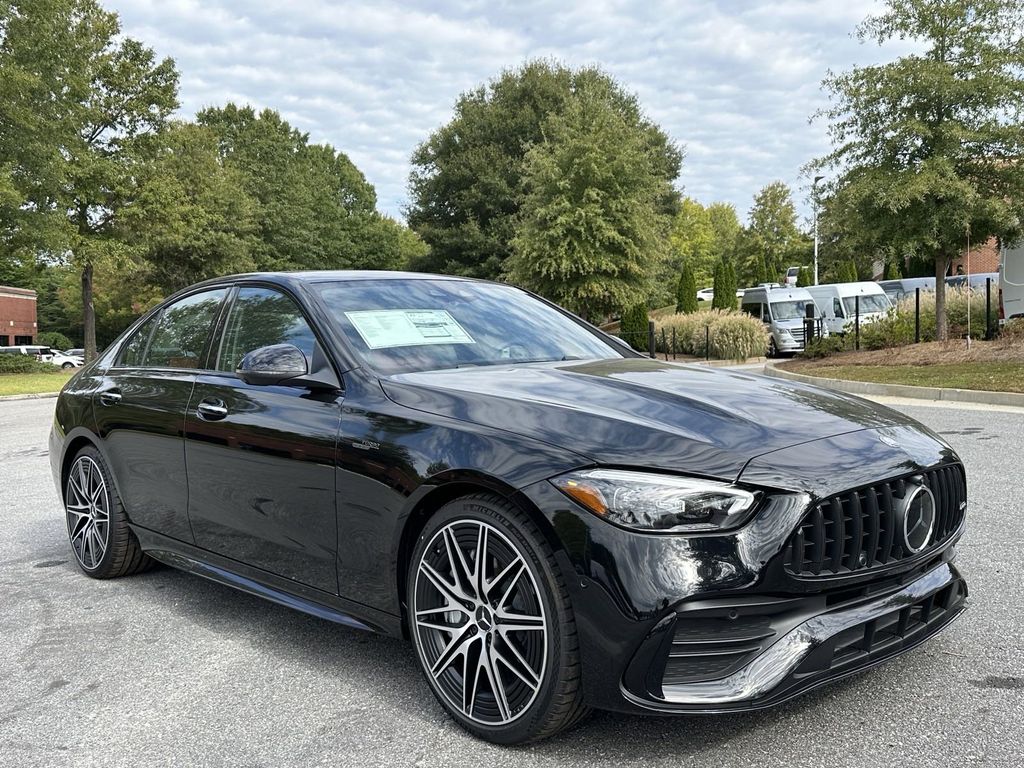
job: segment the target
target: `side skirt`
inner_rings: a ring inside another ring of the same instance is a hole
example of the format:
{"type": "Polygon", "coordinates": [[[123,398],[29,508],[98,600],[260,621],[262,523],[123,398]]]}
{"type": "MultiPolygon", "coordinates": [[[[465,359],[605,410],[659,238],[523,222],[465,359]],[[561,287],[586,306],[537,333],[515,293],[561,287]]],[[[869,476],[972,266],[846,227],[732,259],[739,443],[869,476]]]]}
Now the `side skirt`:
{"type": "Polygon", "coordinates": [[[164,564],[290,608],[355,629],[402,637],[401,618],[278,576],[137,526],[132,528],[146,554],[164,564]]]}

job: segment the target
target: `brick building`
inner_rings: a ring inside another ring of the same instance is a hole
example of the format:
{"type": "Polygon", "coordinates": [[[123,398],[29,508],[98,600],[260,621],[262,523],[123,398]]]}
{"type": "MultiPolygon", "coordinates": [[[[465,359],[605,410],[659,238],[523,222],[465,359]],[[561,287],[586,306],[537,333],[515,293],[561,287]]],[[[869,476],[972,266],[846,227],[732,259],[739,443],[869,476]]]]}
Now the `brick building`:
{"type": "Polygon", "coordinates": [[[969,270],[966,257],[966,251],[952,261],[950,274],[959,274],[958,268],[962,268],[962,274],[994,273],[998,271],[1000,264],[1000,257],[998,243],[994,237],[981,246],[971,248],[969,270]]]}
{"type": "Polygon", "coordinates": [[[0,346],[9,346],[27,344],[33,344],[37,333],[36,292],[32,290],[0,286],[0,346]]]}

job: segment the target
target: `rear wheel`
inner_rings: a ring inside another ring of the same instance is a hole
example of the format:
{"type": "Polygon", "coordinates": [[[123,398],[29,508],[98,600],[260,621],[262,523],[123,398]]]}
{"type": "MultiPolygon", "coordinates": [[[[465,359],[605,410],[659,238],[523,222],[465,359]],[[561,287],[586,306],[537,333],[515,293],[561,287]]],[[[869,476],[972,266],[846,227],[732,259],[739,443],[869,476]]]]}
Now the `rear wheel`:
{"type": "Polygon", "coordinates": [[[102,579],[132,574],[147,569],[153,563],[142,551],[137,539],[130,529],[123,506],[118,498],[108,471],[101,455],[93,446],[81,450],[75,457],[65,481],[64,499],[69,540],[79,568],[89,576],[102,579]]]}
{"type": "Polygon", "coordinates": [[[486,494],[458,499],[446,505],[427,523],[413,554],[408,589],[410,632],[429,685],[446,710],[467,730],[487,740],[506,745],[546,738],[582,718],[588,710],[582,705],[577,634],[566,587],[549,547],[530,518],[507,501],[486,494]]]}

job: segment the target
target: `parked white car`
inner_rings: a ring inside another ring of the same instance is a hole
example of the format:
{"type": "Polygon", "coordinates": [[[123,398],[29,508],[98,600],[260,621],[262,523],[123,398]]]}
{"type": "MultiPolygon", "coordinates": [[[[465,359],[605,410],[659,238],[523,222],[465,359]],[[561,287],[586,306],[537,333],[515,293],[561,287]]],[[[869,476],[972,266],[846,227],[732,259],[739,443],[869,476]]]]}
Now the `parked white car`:
{"type": "Polygon", "coordinates": [[[84,357],[80,356],[70,355],[64,352],[56,350],[51,350],[51,357],[49,362],[62,368],[67,369],[84,365],[84,357]]]}
{"type": "Polygon", "coordinates": [[[1024,241],[1011,248],[1003,248],[1001,252],[1001,262],[999,287],[1000,305],[1000,323],[1017,318],[1024,318],[1024,241]]]}
{"type": "MultiPolygon", "coordinates": [[[[709,287],[697,291],[697,298],[698,302],[703,301],[709,302],[713,301],[714,295],[713,288],[709,287]]],[[[744,293],[744,289],[738,289],[735,296],[739,299],[743,297],[744,293]]]]}
{"type": "Polygon", "coordinates": [[[851,330],[855,323],[855,316],[859,310],[860,325],[873,322],[885,316],[893,306],[884,289],[877,282],[863,281],[862,282],[840,283],[810,286],[806,289],[811,295],[831,334],[842,334],[851,330]]]}

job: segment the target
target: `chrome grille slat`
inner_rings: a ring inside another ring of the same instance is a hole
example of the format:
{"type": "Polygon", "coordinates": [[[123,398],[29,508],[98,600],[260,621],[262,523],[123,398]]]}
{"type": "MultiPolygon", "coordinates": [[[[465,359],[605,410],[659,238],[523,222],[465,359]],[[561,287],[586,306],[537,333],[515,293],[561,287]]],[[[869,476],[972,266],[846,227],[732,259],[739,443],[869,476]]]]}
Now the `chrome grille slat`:
{"type": "Polygon", "coordinates": [[[966,484],[961,464],[948,464],[933,469],[851,490],[823,499],[809,509],[790,538],[784,553],[785,568],[791,574],[803,577],[828,576],[859,572],[900,560],[907,554],[901,542],[898,515],[899,503],[908,491],[908,480],[919,476],[935,497],[936,509],[934,531],[926,552],[943,543],[959,529],[963,516],[963,505],[966,501],[966,484]]]}

